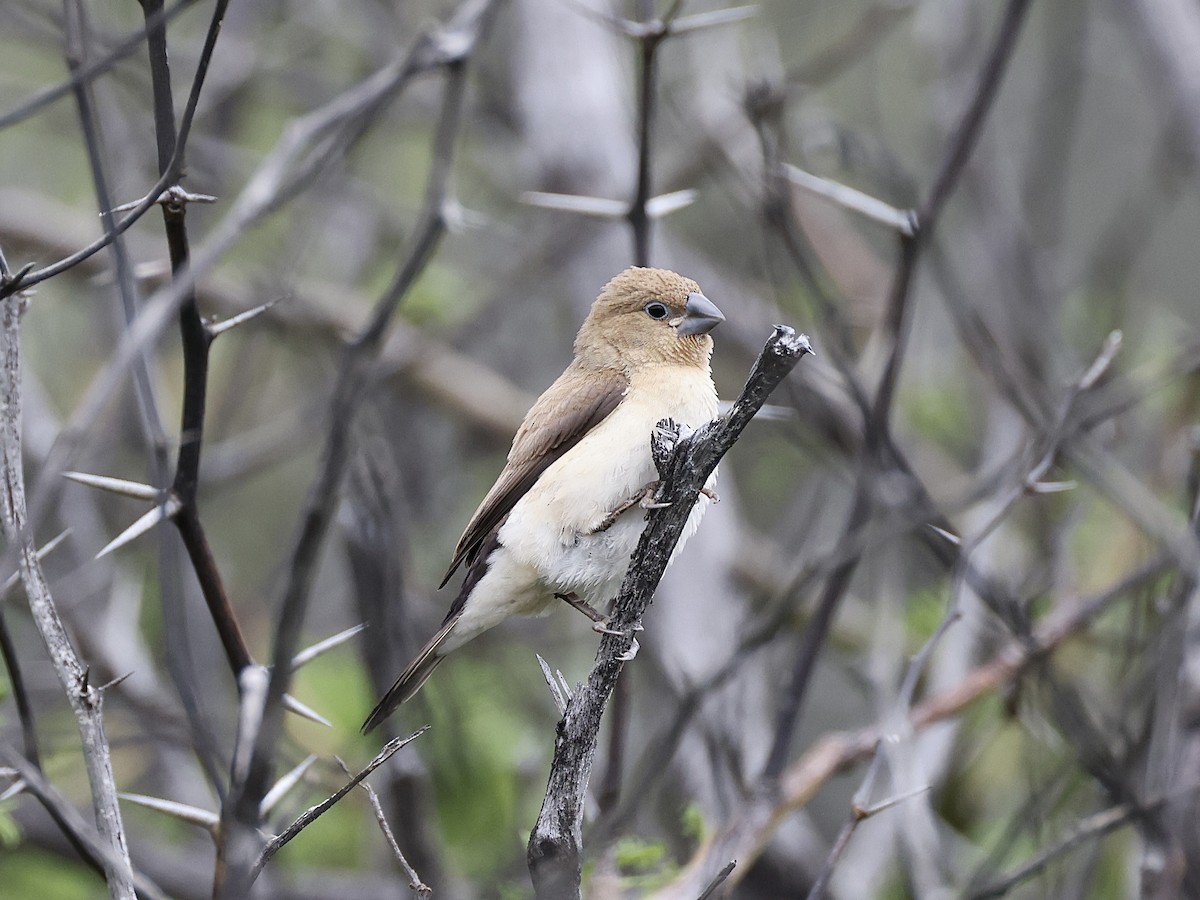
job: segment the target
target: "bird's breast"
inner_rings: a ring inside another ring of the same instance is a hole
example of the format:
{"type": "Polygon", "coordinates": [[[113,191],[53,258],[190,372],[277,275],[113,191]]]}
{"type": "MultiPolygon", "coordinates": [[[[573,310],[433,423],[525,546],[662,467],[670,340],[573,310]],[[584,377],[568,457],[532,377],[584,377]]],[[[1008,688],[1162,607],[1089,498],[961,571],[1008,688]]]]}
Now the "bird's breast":
{"type": "MultiPolygon", "coordinates": [[[[659,420],[669,417],[694,428],[711,419],[717,412],[717,399],[708,372],[686,373],[682,376],[643,379],[633,378],[623,403],[545,471],[512,510],[498,537],[503,545],[539,572],[552,590],[574,591],[595,604],[609,600],[623,577],[633,551],[645,525],[645,510],[635,505],[602,531],[596,531],[612,512],[658,478],[650,452],[651,433],[659,420]]],[[[685,538],[694,531],[707,499],[702,497],[685,530],[685,538]]]]}

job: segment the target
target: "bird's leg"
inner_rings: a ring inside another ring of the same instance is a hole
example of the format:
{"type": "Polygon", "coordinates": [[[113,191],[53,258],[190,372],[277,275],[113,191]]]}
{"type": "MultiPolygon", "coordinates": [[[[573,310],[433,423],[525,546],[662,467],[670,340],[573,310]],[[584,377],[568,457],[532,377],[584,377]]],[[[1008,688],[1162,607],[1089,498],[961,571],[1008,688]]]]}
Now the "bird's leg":
{"type": "Polygon", "coordinates": [[[658,481],[649,483],[606,515],[599,525],[585,534],[592,535],[604,532],[612,526],[622,514],[637,504],[645,509],[666,507],[671,504],[657,502],[653,499],[660,485],[658,481]]]}
{"type": "MultiPolygon", "coordinates": [[[[586,616],[593,622],[592,629],[599,634],[607,634],[621,636],[629,633],[609,628],[610,618],[597,610],[592,606],[573,592],[567,593],[555,593],[555,597],[563,601],[586,616]]],[[[623,661],[629,661],[635,657],[639,648],[638,642],[634,638],[630,649],[619,657],[623,661]]],[[[644,630],[640,624],[635,624],[632,629],[633,632],[644,630]]]]}

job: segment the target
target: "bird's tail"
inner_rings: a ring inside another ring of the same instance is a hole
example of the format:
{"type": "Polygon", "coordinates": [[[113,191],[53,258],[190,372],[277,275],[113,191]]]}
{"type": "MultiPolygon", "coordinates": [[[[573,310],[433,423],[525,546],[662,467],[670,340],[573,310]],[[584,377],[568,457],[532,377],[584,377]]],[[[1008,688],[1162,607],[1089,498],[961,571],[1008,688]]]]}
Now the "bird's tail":
{"type": "Polygon", "coordinates": [[[455,616],[445,622],[436,634],[429,640],[371,712],[362,726],[361,731],[365,735],[375,728],[401,705],[415,695],[444,657],[436,651],[449,635],[459,617],[455,616]]]}

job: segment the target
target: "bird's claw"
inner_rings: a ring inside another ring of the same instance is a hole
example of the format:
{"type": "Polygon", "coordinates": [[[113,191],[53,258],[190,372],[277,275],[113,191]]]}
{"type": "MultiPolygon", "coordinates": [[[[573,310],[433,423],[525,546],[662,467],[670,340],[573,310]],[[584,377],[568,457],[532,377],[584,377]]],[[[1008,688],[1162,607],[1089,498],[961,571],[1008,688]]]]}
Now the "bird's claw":
{"type": "Polygon", "coordinates": [[[699,492],[708,498],[711,502],[716,503],[720,502],[720,498],[715,491],[708,487],[702,487],[699,492]]]}
{"type": "Polygon", "coordinates": [[[616,657],[620,662],[628,662],[633,660],[636,656],[640,648],[638,641],[634,638],[628,650],[616,657]]]}

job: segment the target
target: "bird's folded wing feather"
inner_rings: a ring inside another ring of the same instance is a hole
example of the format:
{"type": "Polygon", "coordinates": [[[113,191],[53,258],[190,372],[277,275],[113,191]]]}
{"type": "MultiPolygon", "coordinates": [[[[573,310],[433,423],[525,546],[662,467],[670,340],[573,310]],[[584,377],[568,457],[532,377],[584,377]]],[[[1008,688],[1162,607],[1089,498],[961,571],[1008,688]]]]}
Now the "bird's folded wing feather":
{"type": "Polygon", "coordinates": [[[543,472],[616,409],[625,395],[628,385],[627,377],[619,370],[585,371],[573,364],[542,395],[527,414],[515,437],[505,468],[475,513],[460,539],[441,586],[445,585],[463,560],[472,566],[486,538],[498,528],[515,504],[532,486],[543,472]]]}

